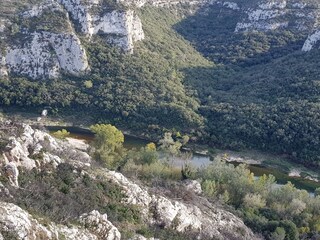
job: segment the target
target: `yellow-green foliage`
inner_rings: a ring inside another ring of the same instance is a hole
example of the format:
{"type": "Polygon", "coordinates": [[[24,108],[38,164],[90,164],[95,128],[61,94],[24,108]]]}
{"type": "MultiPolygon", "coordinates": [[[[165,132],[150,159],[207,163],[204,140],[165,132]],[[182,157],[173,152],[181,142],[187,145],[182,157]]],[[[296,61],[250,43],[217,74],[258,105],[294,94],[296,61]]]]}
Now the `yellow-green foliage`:
{"type": "Polygon", "coordinates": [[[159,160],[154,162],[150,164],[135,164],[133,160],[129,160],[126,164],[123,169],[124,172],[131,175],[140,176],[141,178],[148,179],[161,178],[165,179],[178,180],[182,178],[180,168],[177,168],[164,163],[159,160]]]}
{"type": "Polygon", "coordinates": [[[207,196],[212,197],[216,194],[217,190],[215,182],[211,180],[206,180],[202,182],[202,189],[203,191],[207,196]]]}
{"type": "Polygon", "coordinates": [[[110,124],[96,124],[92,126],[91,125],[90,129],[95,135],[92,145],[94,146],[95,150],[94,156],[97,160],[105,163],[108,168],[114,169],[120,166],[122,159],[123,161],[122,155],[124,151],[123,147],[124,137],[123,133],[114,126],[110,124]]]}
{"type": "Polygon", "coordinates": [[[70,135],[70,131],[69,133],[66,129],[61,129],[63,130],[59,130],[51,134],[53,135],[53,136],[60,139],[64,139],[70,135]]]}

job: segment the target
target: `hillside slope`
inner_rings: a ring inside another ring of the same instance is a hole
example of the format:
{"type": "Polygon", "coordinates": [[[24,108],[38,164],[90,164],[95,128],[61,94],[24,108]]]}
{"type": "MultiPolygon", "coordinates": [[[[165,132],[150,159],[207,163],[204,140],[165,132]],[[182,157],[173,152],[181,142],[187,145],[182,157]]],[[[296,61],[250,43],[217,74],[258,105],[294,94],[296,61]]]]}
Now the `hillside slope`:
{"type": "Polygon", "coordinates": [[[1,49],[0,80],[0,102],[2,106],[17,106],[32,109],[46,106],[51,107],[52,112],[67,111],[93,116],[95,121],[110,121],[129,128],[152,132],[165,129],[182,130],[211,145],[232,148],[255,148],[285,154],[291,158],[307,165],[319,167],[320,140],[319,135],[318,77],[319,73],[319,2],[314,0],[281,0],[189,1],[157,1],[153,0],[127,1],[108,0],[91,2],[67,0],[55,1],[26,1],[16,2],[3,0],[0,12],[1,49]]]}
{"type": "Polygon", "coordinates": [[[233,148],[250,147],[276,152],[289,154],[293,159],[303,162],[308,165],[319,166],[318,152],[319,146],[319,127],[318,103],[319,95],[317,81],[319,73],[319,55],[317,33],[319,26],[319,7],[317,1],[249,1],[245,2],[235,0],[234,4],[217,2],[209,8],[199,10],[197,14],[180,22],[174,27],[201,52],[216,63],[219,67],[186,69],[190,82],[199,92],[203,108],[202,113],[208,121],[208,131],[212,142],[233,148]]]}
{"type": "MultiPolygon", "coordinates": [[[[98,164],[84,149],[80,150],[66,141],[55,139],[47,133],[24,124],[18,124],[8,121],[0,121],[1,131],[1,143],[7,143],[6,147],[0,149],[1,153],[0,163],[2,167],[0,174],[0,238],[8,240],[15,239],[21,240],[50,239],[83,239],[98,240],[108,239],[112,240],[129,239],[153,239],[158,236],[162,239],[241,239],[259,239],[238,217],[215,204],[208,201],[201,193],[201,184],[196,181],[191,181],[191,189],[188,188],[188,182],[180,182],[180,191],[194,196],[188,200],[171,199],[160,191],[156,193],[150,188],[127,178],[119,172],[112,171],[98,164]]],[[[84,143],[86,148],[90,147],[84,143]]]]}

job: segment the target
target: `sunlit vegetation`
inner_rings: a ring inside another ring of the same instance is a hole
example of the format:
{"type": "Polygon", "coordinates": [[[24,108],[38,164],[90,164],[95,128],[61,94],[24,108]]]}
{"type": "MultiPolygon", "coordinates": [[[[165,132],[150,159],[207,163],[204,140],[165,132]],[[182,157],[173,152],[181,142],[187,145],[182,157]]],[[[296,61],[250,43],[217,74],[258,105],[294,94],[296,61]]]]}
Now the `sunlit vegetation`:
{"type": "Polygon", "coordinates": [[[51,134],[53,135],[53,136],[60,139],[64,139],[70,135],[70,131],[69,133],[66,129],[61,129],[63,130],[59,130],[51,134]]]}
{"type": "MultiPolygon", "coordinates": [[[[215,159],[211,164],[204,168],[196,169],[186,162],[185,166],[181,168],[173,166],[165,156],[160,157],[154,144],[149,144],[145,147],[137,150],[126,151],[118,161],[122,166],[119,170],[129,176],[138,178],[149,185],[154,183],[157,184],[162,181],[179,181],[185,179],[198,179],[201,183],[204,195],[212,202],[219,202],[223,204],[231,206],[236,214],[243,218],[246,224],[256,232],[261,234],[267,239],[297,239],[313,237],[319,237],[320,217],[320,189],[315,190],[315,196],[311,196],[307,191],[297,189],[290,182],[283,186],[276,185],[276,180],[274,176],[270,175],[264,175],[258,178],[243,164],[236,166],[227,163],[222,159],[215,159]]],[[[176,144],[171,134],[166,133],[159,142],[161,151],[166,151],[170,153],[171,158],[175,155],[180,154],[180,150],[176,148],[171,148],[176,144]]],[[[104,144],[109,144],[107,139],[104,144]]]]}

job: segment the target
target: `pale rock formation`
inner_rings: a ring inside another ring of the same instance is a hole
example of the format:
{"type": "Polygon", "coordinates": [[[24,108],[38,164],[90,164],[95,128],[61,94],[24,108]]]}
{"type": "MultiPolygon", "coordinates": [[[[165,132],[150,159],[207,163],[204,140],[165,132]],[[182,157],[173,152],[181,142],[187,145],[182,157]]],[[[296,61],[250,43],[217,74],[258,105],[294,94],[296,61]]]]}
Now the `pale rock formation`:
{"type": "Polygon", "coordinates": [[[54,78],[58,77],[61,70],[71,74],[77,75],[82,72],[85,72],[88,68],[88,62],[85,50],[83,48],[78,37],[74,34],[58,34],[47,32],[36,32],[29,34],[32,40],[23,44],[22,46],[12,46],[7,49],[7,53],[5,57],[6,66],[10,72],[26,75],[32,78],[41,78],[45,77],[54,78]]]}
{"type": "Polygon", "coordinates": [[[135,235],[128,240],[159,240],[161,239],[150,237],[152,238],[147,238],[141,235],[137,234],[135,235]]]}
{"type": "Polygon", "coordinates": [[[8,145],[5,147],[9,150],[3,153],[3,157],[5,164],[7,164],[11,162],[13,162],[18,166],[22,166],[30,170],[36,166],[34,161],[30,158],[28,157],[29,155],[27,145],[21,144],[16,138],[12,137],[8,140],[10,141],[8,145]]]}
{"type": "Polygon", "coordinates": [[[17,239],[31,240],[32,239],[52,239],[52,233],[38,222],[38,221],[33,218],[26,212],[14,204],[2,202],[0,204],[0,232],[4,233],[5,232],[9,233],[17,239]]]}
{"type": "Polygon", "coordinates": [[[202,190],[200,182],[196,180],[192,180],[188,179],[183,182],[185,187],[188,191],[191,191],[197,194],[201,194],[202,192],[202,190]]]}
{"type": "Polygon", "coordinates": [[[41,115],[42,117],[46,117],[48,113],[48,111],[49,110],[46,109],[42,110],[41,115]]]}
{"type": "Polygon", "coordinates": [[[4,56],[1,55],[1,52],[0,55],[0,77],[7,77],[8,75],[8,70],[6,66],[5,65],[6,61],[4,56]]]}
{"type": "Polygon", "coordinates": [[[285,0],[269,0],[265,2],[264,2],[259,5],[260,8],[265,10],[270,9],[274,9],[274,8],[278,9],[282,9],[286,8],[287,4],[287,1],[285,0]]]}
{"type": "Polygon", "coordinates": [[[0,202],[0,235],[5,233],[19,240],[35,240],[39,239],[54,240],[58,239],[75,240],[96,240],[100,239],[113,240],[120,240],[120,233],[110,222],[106,223],[103,215],[90,213],[87,217],[83,217],[80,221],[84,221],[88,226],[89,228],[82,228],[74,226],[70,226],[58,225],[52,222],[46,227],[41,224],[28,213],[19,207],[11,203],[0,202]],[[98,235],[94,234],[98,231],[98,235]],[[99,232],[99,230],[103,231],[105,232],[99,232]],[[92,225],[93,229],[90,229],[92,225]]]}
{"type": "Polygon", "coordinates": [[[59,239],[63,237],[64,239],[69,240],[99,240],[99,239],[96,235],[92,234],[89,230],[85,229],[82,229],[75,226],[71,226],[55,225],[53,222],[50,227],[49,225],[50,230],[55,234],[55,238],[53,239],[59,239]]]}
{"type": "Polygon", "coordinates": [[[9,190],[0,182],[0,194],[1,196],[5,196],[11,198],[13,198],[13,196],[11,195],[9,190]]]}
{"type": "MultiPolygon", "coordinates": [[[[89,163],[91,157],[87,156],[89,160],[81,161],[81,151],[76,150],[66,142],[57,141],[49,135],[38,130],[33,130],[29,125],[23,125],[18,136],[13,137],[15,145],[8,145],[7,155],[11,157],[10,164],[14,163],[23,167],[25,162],[21,161],[21,156],[28,158],[38,167],[49,163],[55,167],[61,162],[65,161],[78,166],[79,171],[86,171],[91,178],[103,178],[118,185],[123,189],[123,193],[126,197],[122,201],[123,203],[135,205],[140,209],[141,215],[146,222],[174,229],[180,232],[193,231],[202,239],[225,239],[226,235],[231,235],[238,239],[257,239],[250,229],[245,226],[242,220],[230,213],[218,207],[213,205],[200,196],[196,196],[196,201],[188,202],[173,200],[161,195],[149,192],[147,188],[142,187],[128,179],[120,173],[101,168],[89,169],[91,168],[83,169],[83,165],[77,163],[89,163]],[[34,160],[31,158],[33,153],[39,153],[43,150],[43,159],[34,160]],[[13,151],[11,151],[15,148],[19,148],[13,151]]],[[[34,219],[26,212],[13,204],[5,203],[0,203],[0,233],[10,232],[18,239],[59,239],[62,235],[65,239],[82,240],[96,240],[100,239],[115,240],[119,240],[121,236],[118,230],[108,219],[106,214],[101,214],[97,211],[93,211],[89,213],[82,214],[79,220],[83,227],[70,226],[70,227],[58,225],[51,223],[46,227],[42,226],[38,221],[34,219]]],[[[199,182],[187,180],[183,182],[182,187],[197,194],[201,194],[201,187],[199,182]]],[[[132,239],[146,239],[138,236],[132,239]]]]}
{"type": "Polygon", "coordinates": [[[316,44],[320,41],[320,30],[318,30],[313,33],[314,34],[309,35],[304,44],[302,48],[302,51],[307,52],[313,49],[316,44]]]}
{"type": "Polygon", "coordinates": [[[127,6],[134,6],[139,8],[144,6],[148,1],[149,0],[117,0],[117,2],[123,4],[127,6]]]}
{"type": "Polygon", "coordinates": [[[283,0],[265,0],[261,1],[256,5],[243,10],[244,15],[240,21],[236,24],[235,32],[263,31],[267,31],[281,29],[295,29],[300,31],[304,31],[312,29],[317,22],[318,14],[319,16],[318,9],[312,6],[307,7],[307,4],[298,2],[294,2],[283,0]]]}
{"type": "Polygon", "coordinates": [[[10,184],[15,187],[18,188],[19,188],[18,178],[19,174],[19,171],[15,163],[14,162],[10,162],[6,164],[4,168],[5,172],[6,175],[9,180],[10,184]]]}
{"type": "Polygon", "coordinates": [[[292,4],[292,7],[295,8],[303,9],[308,5],[305,3],[295,2],[297,3],[292,4]]]}
{"type": "Polygon", "coordinates": [[[171,227],[180,232],[191,230],[198,232],[199,236],[204,239],[208,238],[225,239],[224,233],[232,233],[236,238],[243,239],[257,239],[251,231],[251,230],[247,228],[241,220],[232,214],[222,209],[215,207],[207,208],[209,207],[202,208],[193,204],[189,204],[177,201],[174,201],[159,195],[149,194],[147,190],[132,182],[121,174],[113,171],[101,172],[107,179],[111,180],[123,188],[123,190],[127,197],[123,199],[124,203],[133,204],[140,206],[142,212],[145,217],[152,216],[148,221],[152,224],[159,224],[166,227],[171,227]],[[235,230],[240,228],[244,230],[241,234],[235,230]]]}
{"type": "Polygon", "coordinates": [[[240,8],[237,3],[231,2],[223,2],[223,6],[233,10],[240,10],[240,8]]]}
{"type": "Polygon", "coordinates": [[[13,136],[9,138],[9,142],[3,155],[3,165],[7,166],[8,171],[11,173],[12,185],[18,187],[18,172],[15,174],[17,170],[16,166],[20,166],[26,169],[30,170],[34,168],[40,168],[43,166],[49,166],[56,168],[61,163],[65,162],[67,158],[69,163],[74,165],[76,167],[90,167],[91,158],[87,153],[80,150],[73,149],[72,145],[67,142],[62,143],[43,131],[32,129],[29,125],[23,124],[21,126],[21,134],[18,136],[13,136]]]}
{"type": "Polygon", "coordinates": [[[45,10],[49,10],[53,12],[55,11],[64,12],[64,11],[60,4],[54,1],[46,0],[48,1],[45,1],[41,4],[37,5],[33,5],[32,8],[22,13],[22,16],[25,18],[37,17],[41,15],[45,10]]]}
{"type": "Polygon", "coordinates": [[[97,211],[94,210],[94,211],[84,214],[80,216],[80,223],[81,223],[92,232],[101,239],[110,240],[119,240],[121,239],[121,235],[117,228],[108,220],[107,215],[108,214],[101,214],[97,211]]]}
{"type": "Polygon", "coordinates": [[[109,12],[105,12],[95,13],[96,8],[104,8],[100,5],[102,4],[100,0],[91,1],[90,3],[85,3],[80,0],[61,0],[61,2],[72,17],[80,26],[81,32],[85,34],[90,37],[95,34],[106,35],[108,41],[114,44],[124,50],[124,51],[131,52],[133,51],[133,43],[144,39],[144,33],[142,29],[142,25],[140,20],[133,10],[116,10],[109,12]]]}
{"type": "Polygon", "coordinates": [[[141,187],[134,183],[129,180],[124,176],[121,173],[113,171],[108,171],[106,175],[106,172],[105,175],[106,177],[122,187],[128,198],[124,199],[125,203],[129,204],[138,205],[144,207],[148,207],[152,200],[152,198],[147,191],[143,190],[141,187]]]}

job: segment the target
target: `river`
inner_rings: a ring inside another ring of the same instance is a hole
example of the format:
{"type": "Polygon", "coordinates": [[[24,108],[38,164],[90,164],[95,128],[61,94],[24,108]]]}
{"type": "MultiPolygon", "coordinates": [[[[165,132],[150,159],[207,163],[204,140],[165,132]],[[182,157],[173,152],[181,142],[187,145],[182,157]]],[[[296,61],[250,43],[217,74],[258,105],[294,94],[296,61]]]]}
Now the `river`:
{"type": "MultiPolygon", "coordinates": [[[[254,173],[254,175],[258,177],[264,174],[268,175],[271,174],[275,176],[278,184],[285,184],[289,181],[293,183],[296,187],[300,189],[304,189],[310,192],[314,192],[315,189],[320,187],[320,182],[314,181],[300,177],[289,176],[288,173],[275,168],[262,166],[257,164],[247,164],[250,171],[254,173]]],[[[65,129],[70,133],[70,137],[72,138],[85,140],[89,142],[93,139],[94,135],[90,130],[78,127],[45,126],[51,132],[63,129],[65,129]]],[[[150,141],[129,135],[125,135],[125,139],[124,146],[128,149],[136,148],[138,149],[146,145],[150,141]]],[[[189,162],[196,167],[204,167],[207,165],[212,163],[210,160],[209,156],[192,152],[189,162]]],[[[177,166],[181,166],[186,163],[186,160],[182,158],[176,157],[172,163],[177,166]]],[[[230,164],[238,165],[240,163],[234,162],[230,164]]]]}

